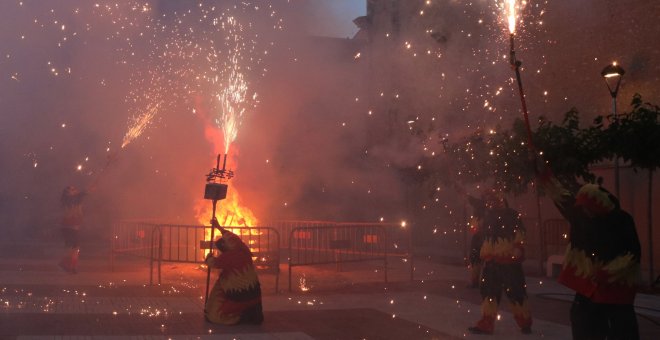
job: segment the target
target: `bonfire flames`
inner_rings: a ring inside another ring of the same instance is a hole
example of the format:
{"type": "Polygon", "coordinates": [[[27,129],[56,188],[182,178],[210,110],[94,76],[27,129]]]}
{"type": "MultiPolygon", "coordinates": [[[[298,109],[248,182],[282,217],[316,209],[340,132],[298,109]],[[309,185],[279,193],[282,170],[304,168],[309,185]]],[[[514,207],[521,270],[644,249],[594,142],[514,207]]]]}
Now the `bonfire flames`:
{"type": "MultiPolygon", "coordinates": [[[[219,202],[215,215],[221,226],[234,227],[251,227],[256,226],[258,220],[250,209],[245,206],[241,205],[239,194],[232,187],[227,193],[227,198],[219,202]]],[[[198,222],[208,226],[209,221],[213,214],[212,208],[207,201],[199,200],[199,206],[198,222]]],[[[227,228],[238,235],[240,233],[239,229],[235,229],[227,228]]]]}
{"type": "MultiPolygon", "coordinates": [[[[246,56],[255,54],[254,47],[243,38],[244,27],[234,16],[228,16],[222,26],[226,28],[229,55],[222,68],[221,77],[214,77],[213,84],[218,88],[214,110],[215,117],[207,122],[205,129],[206,138],[213,145],[215,150],[223,150],[225,154],[221,171],[220,167],[220,156],[218,156],[216,166],[207,177],[207,182],[213,182],[217,180],[226,182],[233,176],[233,172],[227,168],[227,155],[234,144],[246,110],[255,106],[257,102],[257,93],[249,95],[250,85],[246,74],[242,71],[244,66],[240,64],[246,61],[246,56]]],[[[216,217],[220,225],[239,235],[244,235],[257,232],[234,227],[248,227],[255,226],[258,221],[250,209],[242,205],[236,189],[232,188],[223,199],[212,206],[203,201],[197,202],[198,209],[197,220],[204,225],[208,225],[210,218],[216,217]],[[218,211],[214,210],[219,207],[218,211]]],[[[213,241],[212,229],[208,227],[205,231],[205,240],[213,241]]],[[[253,252],[258,251],[252,244],[247,244],[253,252]]],[[[236,158],[229,161],[236,166],[236,158]]]]}

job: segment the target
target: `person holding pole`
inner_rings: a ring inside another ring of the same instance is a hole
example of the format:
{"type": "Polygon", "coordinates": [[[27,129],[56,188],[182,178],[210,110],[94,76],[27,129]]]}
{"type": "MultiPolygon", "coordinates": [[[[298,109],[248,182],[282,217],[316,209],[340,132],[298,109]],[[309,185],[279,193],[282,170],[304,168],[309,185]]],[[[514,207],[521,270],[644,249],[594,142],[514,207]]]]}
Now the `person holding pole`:
{"type": "Polygon", "coordinates": [[[261,289],[260,284],[253,261],[253,256],[247,245],[241,240],[239,236],[220,226],[217,220],[214,216],[211,222],[213,228],[218,228],[222,235],[214,244],[219,253],[216,257],[210,252],[205,261],[209,268],[221,269],[219,276],[206,300],[205,311],[205,319],[212,323],[227,325],[244,324],[261,324],[263,320],[261,289]]]}
{"type": "Polygon", "coordinates": [[[66,248],[66,252],[59,262],[59,267],[68,273],[75,274],[77,273],[78,262],[80,249],[80,230],[83,220],[82,202],[88,191],[81,191],[73,186],[67,186],[63,191],[61,197],[61,203],[63,207],[63,215],[60,221],[61,231],[64,242],[66,248]]]}
{"type": "Polygon", "coordinates": [[[560,212],[570,224],[569,243],[565,256],[562,270],[558,279],[560,283],[576,292],[570,311],[570,318],[573,339],[618,339],[635,340],[640,338],[634,305],[637,288],[636,281],[640,274],[641,247],[632,216],[620,208],[618,199],[598,184],[584,184],[577,191],[570,190],[557,179],[545,163],[539,163],[537,167],[540,185],[553,201],[560,212]]]}

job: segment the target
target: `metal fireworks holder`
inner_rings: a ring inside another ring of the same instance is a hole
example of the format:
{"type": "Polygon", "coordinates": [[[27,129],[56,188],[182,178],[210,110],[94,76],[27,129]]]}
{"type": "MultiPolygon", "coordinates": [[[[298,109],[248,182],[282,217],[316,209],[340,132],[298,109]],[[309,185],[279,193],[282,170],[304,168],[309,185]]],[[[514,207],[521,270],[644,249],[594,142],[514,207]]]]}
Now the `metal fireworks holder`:
{"type": "MultiPolygon", "coordinates": [[[[212,210],[212,221],[216,219],[216,207],[218,201],[226,198],[228,186],[225,182],[232,178],[234,175],[233,171],[226,169],[226,164],[227,154],[224,155],[222,169],[220,169],[220,160],[222,155],[218,154],[216,163],[216,167],[211,169],[207,176],[207,183],[205,187],[204,199],[212,200],[213,207],[212,210]]],[[[205,307],[208,300],[209,293],[211,266],[207,268],[205,307]]],[[[214,232],[216,228],[211,225],[211,233],[208,257],[212,256],[213,252],[214,232]]]]}
{"type": "Polygon", "coordinates": [[[216,201],[221,200],[226,198],[228,186],[226,183],[222,183],[223,181],[227,181],[234,176],[234,171],[226,169],[226,164],[227,154],[224,155],[222,168],[220,168],[220,161],[223,156],[219,154],[217,157],[216,167],[211,169],[207,175],[207,183],[205,187],[204,199],[216,201]]]}

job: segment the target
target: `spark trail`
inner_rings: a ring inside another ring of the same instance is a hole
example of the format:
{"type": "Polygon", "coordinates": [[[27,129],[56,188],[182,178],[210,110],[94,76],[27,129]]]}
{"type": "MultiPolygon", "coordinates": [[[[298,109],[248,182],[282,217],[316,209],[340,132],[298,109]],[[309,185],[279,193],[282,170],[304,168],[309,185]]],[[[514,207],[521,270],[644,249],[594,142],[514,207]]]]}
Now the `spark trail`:
{"type": "Polygon", "coordinates": [[[141,135],[149,125],[155,116],[158,111],[159,107],[162,105],[162,101],[153,103],[149,103],[147,109],[143,113],[136,117],[132,117],[132,123],[129,127],[123,139],[122,143],[121,148],[125,147],[141,135]]]}
{"type": "Polygon", "coordinates": [[[223,132],[224,152],[228,153],[230,145],[236,140],[243,116],[248,108],[256,106],[256,100],[257,96],[256,91],[252,96],[248,96],[249,85],[241,67],[241,63],[245,51],[253,48],[245,42],[240,33],[243,31],[243,26],[239,23],[235,17],[228,17],[222,25],[228,30],[228,36],[226,42],[230,56],[225,64],[221,75],[225,78],[220,84],[220,91],[216,95],[218,108],[216,109],[217,115],[214,121],[223,132]]]}

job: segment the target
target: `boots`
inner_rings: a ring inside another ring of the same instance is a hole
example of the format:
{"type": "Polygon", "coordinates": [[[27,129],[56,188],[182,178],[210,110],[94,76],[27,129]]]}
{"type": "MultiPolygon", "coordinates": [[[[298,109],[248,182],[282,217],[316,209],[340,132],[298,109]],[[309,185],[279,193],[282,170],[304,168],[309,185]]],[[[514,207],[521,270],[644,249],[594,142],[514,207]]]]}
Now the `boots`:
{"type": "Polygon", "coordinates": [[[477,325],[473,327],[469,327],[468,330],[470,333],[477,334],[493,334],[494,330],[494,321],[495,321],[494,317],[484,315],[477,323],[477,325]]]}
{"type": "Polygon", "coordinates": [[[72,270],[71,259],[69,256],[65,256],[59,261],[58,265],[60,268],[66,272],[71,273],[72,270]]]}
{"type": "Polygon", "coordinates": [[[71,248],[67,253],[60,261],[58,264],[61,269],[71,274],[77,274],[77,269],[79,254],[79,248],[71,248]]]}
{"type": "Polygon", "coordinates": [[[482,317],[477,323],[475,327],[468,328],[468,331],[474,334],[493,334],[494,330],[495,319],[497,315],[498,303],[496,298],[492,297],[487,297],[483,299],[481,307],[482,317]]]}
{"type": "Polygon", "coordinates": [[[79,257],[79,248],[74,248],[73,250],[72,248],[71,263],[71,273],[73,274],[77,274],[77,270],[79,257]]]}
{"type": "Polygon", "coordinates": [[[512,310],[514,318],[520,329],[523,334],[529,334],[533,331],[531,331],[532,320],[527,301],[525,298],[521,304],[515,303],[512,304],[512,310]]]}

